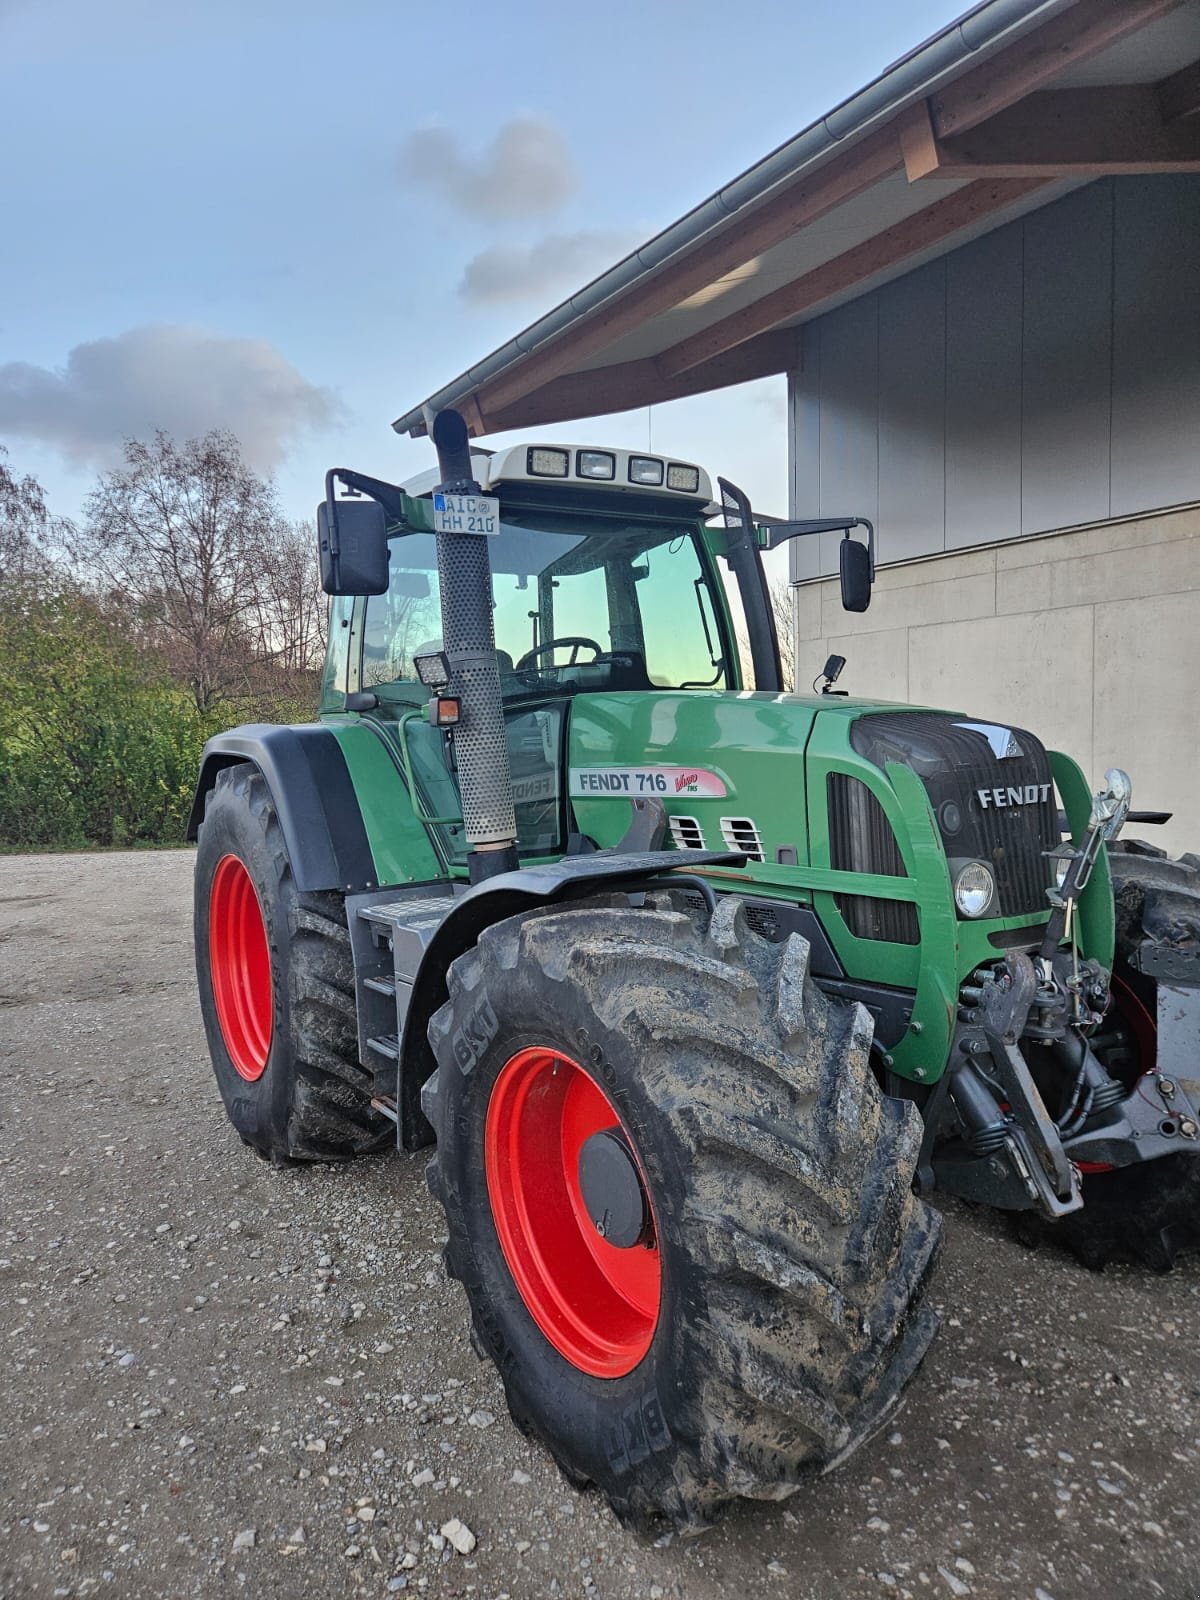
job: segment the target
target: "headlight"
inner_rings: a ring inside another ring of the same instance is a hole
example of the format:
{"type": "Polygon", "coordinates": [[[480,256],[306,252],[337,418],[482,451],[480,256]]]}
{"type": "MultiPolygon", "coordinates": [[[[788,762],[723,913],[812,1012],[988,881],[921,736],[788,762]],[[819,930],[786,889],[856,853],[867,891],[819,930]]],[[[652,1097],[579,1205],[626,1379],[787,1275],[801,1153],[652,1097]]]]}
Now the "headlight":
{"type": "Polygon", "coordinates": [[[991,870],[981,862],[970,862],[961,868],[954,881],[954,898],[959,911],[966,918],[978,918],[984,914],[991,902],[995,893],[995,885],[991,870]]]}
{"type": "Polygon", "coordinates": [[[662,486],[664,479],[664,463],[660,459],[642,456],[630,456],[628,466],[629,481],[637,484],[653,486],[662,486]]]}
{"type": "Polygon", "coordinates": [[[566,478],[570,472],[570,453],[564,449],[532,446],[528,448],[526,469],[530,476],[566,478]]]}
{"type": "Polygon", "coordinates": [[[580,450],[577,454],[577,474],[581,477],[597,479],[613,479],[615,475],[615,456],[609,452],[594,450],[580,450]]]}
{"type": "Polygon", "coordinates": [[[668,488],[694,494],[699,490],[699,468],[679,463],[670,463],[667,468],[666,482],[668,488]]]}

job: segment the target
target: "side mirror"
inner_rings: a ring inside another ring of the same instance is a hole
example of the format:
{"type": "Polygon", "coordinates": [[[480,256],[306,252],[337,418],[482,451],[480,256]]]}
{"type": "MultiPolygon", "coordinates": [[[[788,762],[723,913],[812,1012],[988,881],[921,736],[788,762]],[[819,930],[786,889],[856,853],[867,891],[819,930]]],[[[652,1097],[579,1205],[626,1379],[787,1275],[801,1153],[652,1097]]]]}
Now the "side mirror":
{"type": "Polygon", "coordinates": [[[872,588],[872,565],[868,546],[851,539],[848,532],[840,543],[840,576],[841,598],[843,609],[853,612],[865,612],[869,607],[872,588]]]}
{"type": "Polygon", "coordinates": [[[318,537],[322,588],[327,594],[352,596],[381,594],[387,591],[389,578],[388,568],[387,515],[382,504],[370,498],[338,500],[331,493],[317,510],[318,537]]]}

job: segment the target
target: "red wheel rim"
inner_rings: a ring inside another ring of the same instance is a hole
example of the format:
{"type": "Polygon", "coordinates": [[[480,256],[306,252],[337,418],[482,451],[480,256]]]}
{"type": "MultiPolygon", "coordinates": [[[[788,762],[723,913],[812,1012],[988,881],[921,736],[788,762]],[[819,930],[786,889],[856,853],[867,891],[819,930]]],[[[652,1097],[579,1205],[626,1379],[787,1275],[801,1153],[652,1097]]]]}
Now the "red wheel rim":
{"type": "Polygon", "coordinates": [[[218,862],[211,886],[209,924],[209,962],[213,994],[223,1040],[235,1070],[245,1081],[257,1081],[266,1069],[273,1029],[273,1005],[270,958],[263,913],[252,881],[241,860],[230,853],[218,862]]]}
{"type": "Polygon", "coordinates": [[[587,1210],[579,1182],[579,1158],[583,1145],[594,1133],[623,1127],[615,1108],[597,1084],[573,1059],[552,1048],[522,1049],[504,1065],[491,1091],[485,1130],[485,1171],[492,1212],[504,1257],[530,1316],[558,1353],[580,1370],[595,1377],[617,1378],[631,1371],[646,1355],[655,1334],[661,1298],[661,1262],[656,1236],[648,1243],[620,1249],[599,1236],[587,1210]]]}

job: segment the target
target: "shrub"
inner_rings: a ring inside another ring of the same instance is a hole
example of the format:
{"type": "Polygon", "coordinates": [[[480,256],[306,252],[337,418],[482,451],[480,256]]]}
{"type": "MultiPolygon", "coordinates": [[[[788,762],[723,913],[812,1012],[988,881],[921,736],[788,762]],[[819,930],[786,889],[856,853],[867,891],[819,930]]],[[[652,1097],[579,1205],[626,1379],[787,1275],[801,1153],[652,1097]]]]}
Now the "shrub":
{"type": "Polygon", "coordinates": [[[10,848],[182,842],[199,758],[206,736],[227,719],[216,714],[203,719],[155,658],[136,648],[113,618],[73,585],[55,576],[0,595],[0,845],[10,848]]]}

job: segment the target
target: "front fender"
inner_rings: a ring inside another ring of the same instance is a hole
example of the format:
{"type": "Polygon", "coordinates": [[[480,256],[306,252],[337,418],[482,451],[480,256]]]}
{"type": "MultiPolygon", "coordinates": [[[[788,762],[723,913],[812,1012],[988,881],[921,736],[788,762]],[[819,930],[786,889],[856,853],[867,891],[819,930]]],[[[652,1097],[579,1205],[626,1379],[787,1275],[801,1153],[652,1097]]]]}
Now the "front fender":
{"type": "Polygon", "coordinates": [[[407,933],[403,919],[393,933],[398,985],[412,998],[399,1025],[398,1121],[401,1147],[410,1151],[431,1142],[432,1133],[420,1107],[420,1090],[435,1066],[426,1034],[431,1017],[447,998],[447,973],[452,962],[475,942],[487,926],[541,906],[569,903],[614,890],[636,892],[653,882],[688,876],[689,869],[710,866],[743,867],[747,858],[738,852],[676,851],[621,852],[615,850],[562,858],[559,862],[529,866],[482,881],[456,899],[448,914],[439,922],[426,922],[407,933]]]}

